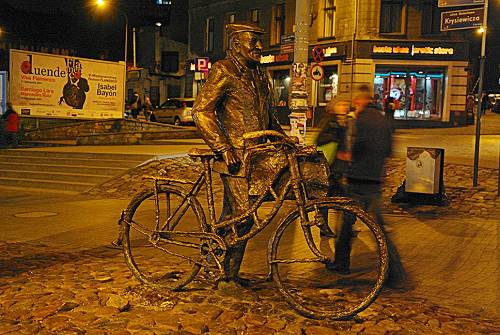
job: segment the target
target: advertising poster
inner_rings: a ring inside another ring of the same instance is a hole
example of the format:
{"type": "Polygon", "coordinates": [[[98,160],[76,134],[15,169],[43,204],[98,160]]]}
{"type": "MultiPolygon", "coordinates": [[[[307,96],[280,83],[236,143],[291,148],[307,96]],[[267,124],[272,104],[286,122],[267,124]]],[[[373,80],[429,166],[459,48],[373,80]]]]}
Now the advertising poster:
{"type": "Polygon", "coordinates": [[[304,145],[305,145],[306,135],[306,124],[307,120],[306,113],[304,113],[294,112],[289,115],[290,119],[290,136],[299,138],[299,144],[304,145]]]}
{"type": "Polygon", "coordinates": [[[124,92],[125,64],[74,57],[38,53],[20,50],[11,50],[10,65],[11,78],[10,83],[10,97],[14,108],[23,116],[98,119],[105,118],[123,118],[125,98],[124,92]]]}

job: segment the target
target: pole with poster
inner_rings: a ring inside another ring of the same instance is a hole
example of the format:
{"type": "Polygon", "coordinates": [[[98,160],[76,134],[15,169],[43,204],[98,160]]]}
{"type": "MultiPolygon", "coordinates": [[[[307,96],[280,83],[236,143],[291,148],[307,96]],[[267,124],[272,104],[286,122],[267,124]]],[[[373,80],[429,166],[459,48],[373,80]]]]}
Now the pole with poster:
{"type": "Polygon", "coordinates": [[[291,112],[290,116],[291,136],[298,136],[300,144],[305,145],[307,113],[309,111],[307,86],[308,66],[308,27],[309,9],[308,0],[296,0],[296,9],[295,24],[296,26],[294,52],[294,60],[291,79],[292,79],[292,87],[290,99],[290,106],[291,112]]]}

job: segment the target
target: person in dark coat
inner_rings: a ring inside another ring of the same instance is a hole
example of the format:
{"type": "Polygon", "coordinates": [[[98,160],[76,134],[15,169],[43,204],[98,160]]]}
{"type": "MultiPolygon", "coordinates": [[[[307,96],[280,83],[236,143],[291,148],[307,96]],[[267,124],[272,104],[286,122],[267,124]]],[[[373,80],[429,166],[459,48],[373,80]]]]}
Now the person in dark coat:
{"type": "MultiPolygon", "coordinates": [[[[392,147],[392,132],[390,123],[380,112],[374,104],[368,86],[362,86],[353,101],[356,111],[355,135],[352,150],[352,160],[347,174],[347,194],[362,205],[364,209],[372,212],[378,224],[384,229],[385,223],[381,212],[382,190],[382,178],[384,170],[385,160],[390,156],[392,147]]],[[[346,214],[335,245],[335,258],[329,269],[345,274],[349,273],[352,232],[352,227],[356,218],[350,214],[346,214]]],[[[397,251],[389,236],[385,234],[389,253],[389,273],[387,281],[387,285],[397,287],[405,284],[406,277],[397,251]]]]}

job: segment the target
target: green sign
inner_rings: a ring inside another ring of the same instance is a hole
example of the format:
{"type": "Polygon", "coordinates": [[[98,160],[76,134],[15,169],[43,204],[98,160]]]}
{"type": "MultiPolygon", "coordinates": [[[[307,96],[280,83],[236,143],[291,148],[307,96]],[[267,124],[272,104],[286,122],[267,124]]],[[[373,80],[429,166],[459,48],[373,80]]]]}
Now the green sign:
{"type": "Polygon", "coordinates": [[[463,6],[480,5],[484,4],[484,0],[439,0],[438,3],[438,7],[446,7],[463,6]]]}

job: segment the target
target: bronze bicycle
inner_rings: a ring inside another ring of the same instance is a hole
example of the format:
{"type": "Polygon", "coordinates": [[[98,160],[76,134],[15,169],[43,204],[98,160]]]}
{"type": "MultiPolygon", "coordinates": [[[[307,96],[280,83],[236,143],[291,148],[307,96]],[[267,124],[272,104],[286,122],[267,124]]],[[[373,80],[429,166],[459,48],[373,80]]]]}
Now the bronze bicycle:
{"type": "MultiPolygon", "coordinates": [[[[325,168],[326,164],[323,156],[313,147],[299,148],[278,132],[268,130],[243,134],[247,144],[245,151],[250,162],[255,157],[281,157],[281,164],[267,182],[263,184],[247,210],[235,217],[218,221],[212,181],[213,174],[212,165],[216,157],[211,150],[192,149],[189,153],[190,158],[202,161],[203,170],[195,181],[167,178],[161,175],[146,177],[152,180],[154,186],[136,195],[123,213],[120,221],[124,252],[127,264],[135,277],[145,284],[158,289],[180,290],[192,282],[198,275],[216,280],[223,274],[222,264],[228,247],[255,236],[271,223],[276,216],[281,217],[268,242],[266,270],[287,302],[299,313],[310,318],[339,320],[352,317],[367,307],[375,300],[381,289],[387,272],[388,260],[387,248],[383,231],[368,214],[349,198],[337,197],[325,197],[324,186],[314,182],[314,169],[325,168]],[[327,269],[325,265],[333,258],[332,238],[322,237],[318,228],[327,220],[330,225],[342,220],[343,215],[354,215],[357,220],[351,255],[351,274],[346,276],[327,269]],[[253,226],[242,235],[237,226],[249,218],[253,219],[253,226]],[[204,187],[206,192],[205,211],[198,196],[204,187]],[[306,180],[305,175],[313,170],[313,181],[306,180]],[[220,230],[230,230],[230,234],[219,235],[220,230]]],[[[261,258],[252,263],[264,262],[261,258]]]]}

